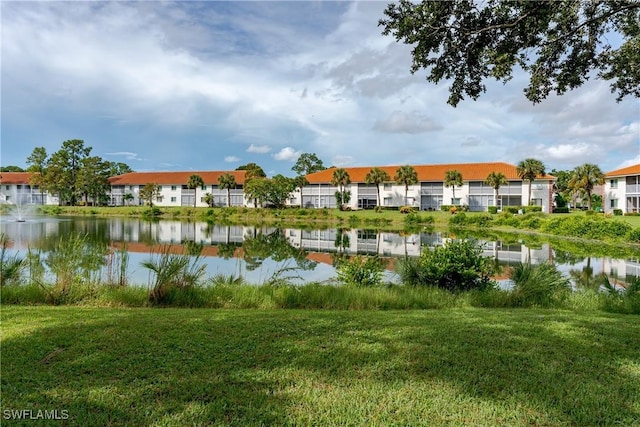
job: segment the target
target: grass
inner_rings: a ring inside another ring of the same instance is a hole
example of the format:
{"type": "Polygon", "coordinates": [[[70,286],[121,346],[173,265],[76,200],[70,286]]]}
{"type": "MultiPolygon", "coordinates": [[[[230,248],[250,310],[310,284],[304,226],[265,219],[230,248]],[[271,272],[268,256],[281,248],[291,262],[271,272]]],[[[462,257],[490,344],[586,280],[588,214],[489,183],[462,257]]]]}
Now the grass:
{"type": "Polygon", "coordinates": [[[582,314],[556,310],[501,310],[455,309],[431,311],[355,311],[160,309],[126,309],[10,306],[2,308],[2,409],[68,410],[67,425],[239,425],[474,425],[491,426],[640,425],[640,323],[639,318],[601,313],[582,314]]]}

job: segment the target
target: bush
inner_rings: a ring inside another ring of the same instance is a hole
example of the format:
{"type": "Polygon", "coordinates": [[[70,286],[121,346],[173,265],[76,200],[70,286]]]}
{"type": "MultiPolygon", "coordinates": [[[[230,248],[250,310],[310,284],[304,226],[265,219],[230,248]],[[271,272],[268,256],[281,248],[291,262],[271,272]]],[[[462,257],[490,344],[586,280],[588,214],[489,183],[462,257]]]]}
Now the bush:
{"type": "Polygon", "coordinates": [[[523,213],[542,212],[542,206],[536,205],[532,205],[530,206],[522,207],[522,209],[523,213]]]}
{"type": "Polygon", "coordinates": [[[452,205],[441,205],[441,211],[445,212],[449,212],[452,207],[454,206],[452,205]]]}
{"type": "Polygon", "coordinates": [[[547,263],[535,265],[528,263],[518,263],[511,272],[510,277],[514,282],[513,297],[514,301],[514,305],[526,307],[531,306],[550,307],[559,305],[566,299],[570,291],[569,282],[554,265],[547,263]]]}
{"type": "Polygon", "coordinates": [[[345,285],[360,287],[369,287],[376,286],[381,284],[383,268],[381,261],[377,257],[361,256],[356,256],[350,259],[345,259],[340,262],[337,267],[338,281],[345,285]]]}
{"type": "Polygon", "coordinates": [[[414,207],[410,206],[401,206],[399,210],[401,214],[407,214],[415,212],[416,210],[414,207]]]}
{"type": "Polygon", "coordinates": [[[634,243],[640,243],[640,227],[634,229],[629,231],[627,234],[627,240],[634,243]]]}
{"type": "Polygon", "coordinates": [[[488,208],[488,212],[491,214],[497,214],[498,212],[498,207],[496,206],[489,206],[488,208]]]}
{"type": "Polygon", "coordinates": [[[613,215],[616,216],[622,216],[623,212],[622,209],[613,209],[613,215]]]}
{"type": "Polygon", "coordinates": [[[398,273],[404,284],[412,286],[433,286],[452,291],[464,291],[474,289],[487,289],[492,287],[496,284],[490,278],[494,270],[491,259],[483,257],[481,245],[474,241],[467,240],[452,241],[441,247],[436,247],[433,251],[425,250],[418,258],[401,260],[398,267],[398,273]]]}
{"type": "Polygon", "coordinates": [[[155,217],[160,216],[164,213],[157,207],[153,207],[151,208],[145,209],[142,213],[143,216],[146,217],[155,217]]]}
{"type": "Polygon", "coordinates": [[[569,213],[569,207],[565,206],[563,207],[556,207],[553,209],[553,213],[569,213]]]}

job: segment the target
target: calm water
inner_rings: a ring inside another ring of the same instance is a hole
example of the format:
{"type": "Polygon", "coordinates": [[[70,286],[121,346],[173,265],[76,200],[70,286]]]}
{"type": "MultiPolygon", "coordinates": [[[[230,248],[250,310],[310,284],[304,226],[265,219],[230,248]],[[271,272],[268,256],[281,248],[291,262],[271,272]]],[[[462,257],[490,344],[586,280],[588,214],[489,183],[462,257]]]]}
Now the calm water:
{"type": "MultiPolygon", "coordinates": [[[[125,247],[130,255],[128,277],[130,283],[147,284],[149,279],[148,271],[139,264],[169,244],[176,251],[201,250],[208,275],[220,274],[241,276],[251,283],[262,283],[278,272],[286,270],[285,276],[298,276],[297,282],[326,281],[336,276],[334,265],[342,254],[378,255],[388,261],[387,281],[396,279],[391,267],[394,259],[419,256],[422,250],[441,245],[454,236],[449,232],[418,232],[396,233],[357,229],[304,230],[292,228],[269,228],[249,226],[228,226],[197,222],[165,220],[151,222],[140,219],[110,218],[69,218],[33,217],[19,223],[9,216],[0,219],[0,231],[8,235],[12,242],[11,250],[25,253],[28,248],[39,249],[44,253],[54,250],[60,239],[73,233],[86,234],[91,240],[116,248],[125,247]]],[[[640,274],[639,254],[633,253],[617,258],[587,254],[583,245],[562,245],[536,241],[530,243],[512,238],[499,240],[480,238],[484,245],[484,255],[497,259],[500,264],[507,265],[530,260],[535,263],[551,261],[576,283],[588,286],[596,275],[603,272],[621,281],[640,274]]]]}

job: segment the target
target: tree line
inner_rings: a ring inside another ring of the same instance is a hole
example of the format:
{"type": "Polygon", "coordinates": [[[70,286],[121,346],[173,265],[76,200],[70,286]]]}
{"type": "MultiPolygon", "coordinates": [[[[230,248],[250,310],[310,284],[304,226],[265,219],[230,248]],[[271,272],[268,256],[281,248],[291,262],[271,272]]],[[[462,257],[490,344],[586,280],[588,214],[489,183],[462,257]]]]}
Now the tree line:
{"type": "MultiPolygon", "coordinates": [[[[74,139],[64,141],[61,148],[49,156],[45,147],[36,147],[26,160],[27,167],[26,172],[31,172],[30,185],[39,187],[42,192],[47,192],[58,197],[60,205],[76,205],[81,202],[85,204],[91,203],[103,205],[108,203],[110,188],[109,177],[133,171],[126,163],[107,161],[100,157],[91,155],[92,147],[85,146],[84,140],[74,139]]],[[[18,167],[6,167],[17,171],[18,167]]]]}
{"type": "MultiPolygon", "coordinates": [[[[32,173],[30,184],[59,197],[60,205],[76,205],[80,203],[108,204],[110,189],[109,178],[133,171],[126,163],[106,161],[98,156],[91,156],[92,147],[86,147],[83,140],[65,140],[60,149],[48,156],[45,147],[36,147],[26,161],[28,166],[26,171],[32,173]]],[[[254,207],[263,206],[284,207],[293,193],[308,184],[306,175],[327,169],[315,153],[303,153],[291,169],[296,173],[296,177],[286,177],[280,174],[268,178],[263,169],[255,163],[248,163],[235,169],[245,171],[243,190],[246,197],[253,201],[254,207]]],[[[557,207],[564,207],[570,199],[575,204],[579,201],[586,200],[588,209],[592,208],[595,187],[604,183],[604,174],[597,165],[586,163],[570,171],[550,171],[557,179],[554,185],[557,207]]],[[[407,165],[398,167],[393,178],[384,170],[375,166],[365,175],[365,183],[377,186],[377,205],[381,207],[380,184],[391,182],[404,186],[404,204],[408,204],[408,187],[418,183],[418,177],[414,166],[407,165]]],[[[334,195],[339,209],[345,209],[350,202],[351,192],[345,189],[352,181],[346,169],[332,167],[333,172],[330,184],[338,188],[334,195]]],[[[531,190],[533,181],[546,174],[545,166],[540,160],[529,158],[519,162],[517,166],[518,177],[529,182],[527,205],[531,205],[531,190]]],[[[491,171],[484,182],[494,189],[494,206],[499,201],[499,188],[509,184],[504,173],[491,171]]],[[[139,198],[151,206],[161,196],[160,187],[157,183],[148,183],[139,191],[139,198]]],[[[443,179],[445,187],[451,187],[454,200],[456,188],[463,186],[463,176],[458,170],[447,170],[443,179]]],[[[219,188],[227,191],[227,206],[231,206],[231,190],[239,186],[232,174],[224,173],[218,179],[219,188]]],[[[187,188],[193,190],[204,185],[203,178],[194,173],[185,184],[187,188]]],[[[0,172],[19,172],[24,170],[16,166],[0,167],[0,172]]],[[[213,207],[213,194],[205,193],[204,202],[213,207]]],[[[134,199],[133,194],[124,194],[123,203],[134,199]]],[[[198,204],[194,196],[194,207],[198,204]]]]}

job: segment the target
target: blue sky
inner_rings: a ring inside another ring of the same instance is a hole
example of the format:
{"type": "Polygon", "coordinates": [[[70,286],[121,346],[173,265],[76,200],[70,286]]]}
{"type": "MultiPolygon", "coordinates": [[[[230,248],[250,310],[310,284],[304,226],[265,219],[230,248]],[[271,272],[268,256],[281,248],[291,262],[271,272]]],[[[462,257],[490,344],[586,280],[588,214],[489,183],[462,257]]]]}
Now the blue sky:
{"type": "Polygon", "coordinates": [[[570,169],[585,162],[596,163],[605,171],[640,162],[640,103],[631,97],[617,104],[606,82],[592,80],[576,91],[533,106],[522,95],[527,77],[518,73],[508,85],[490,82],[487,93],[477,101],[464,101],[455,109],[446,104],[448,86],[427,84],[424,73],[409,74],[411,48],[382,35],[378,23],[387,2],[20,2],[2,1],[1,159],[0,164],[25,166],[26,158],[36,146],[45,146],[50,154],[68,139],[82,139],[106,160],[127,162],[134,170],[230,170],[249,162],[259,163],[268,174],[294,175],[291,168],[301,152],[316,153],[327,166],[361,166],[496,161],[515,163],[529,156],[541,159],[549,169],[570,169]]]}

